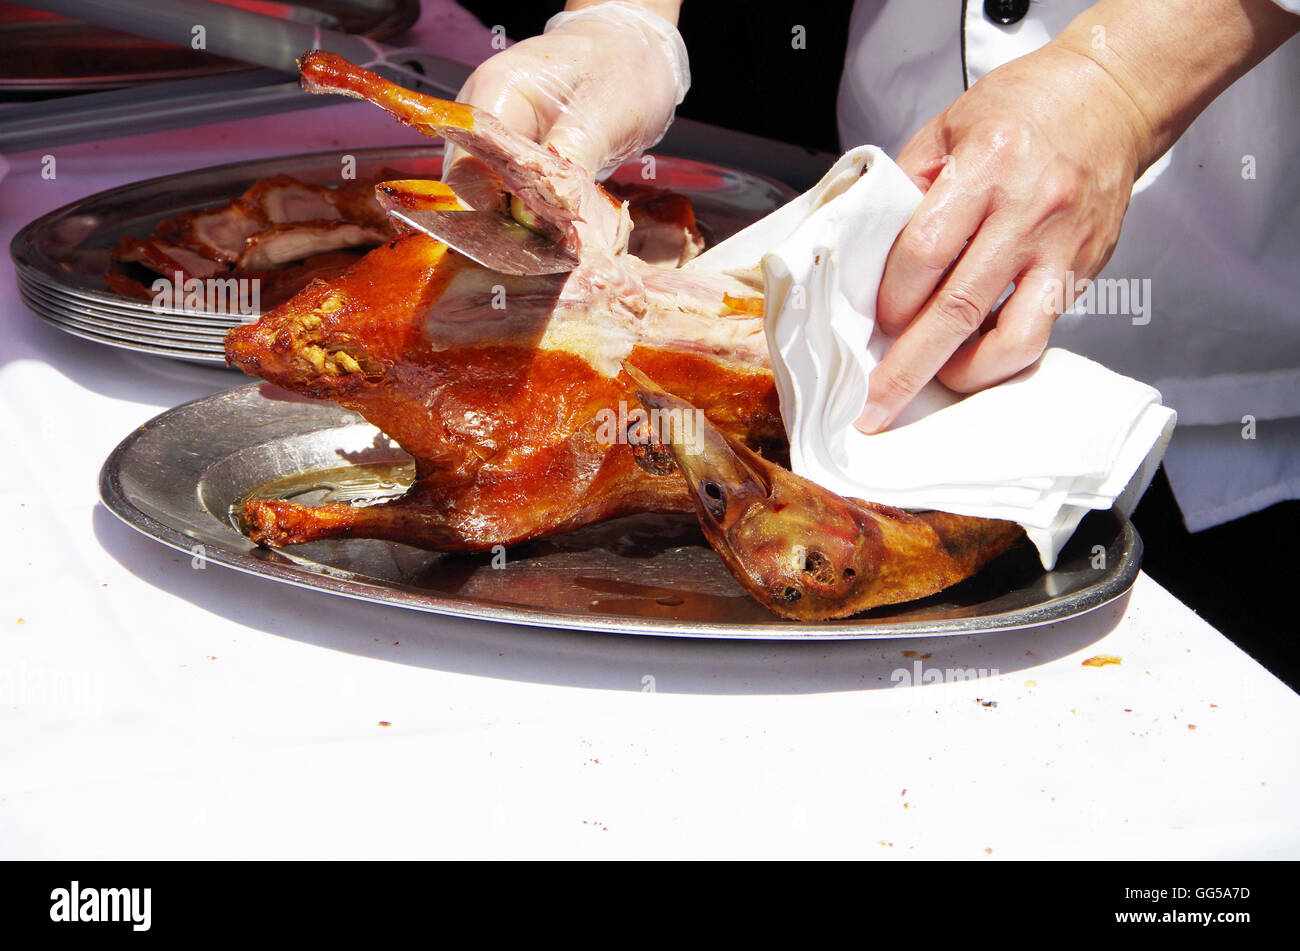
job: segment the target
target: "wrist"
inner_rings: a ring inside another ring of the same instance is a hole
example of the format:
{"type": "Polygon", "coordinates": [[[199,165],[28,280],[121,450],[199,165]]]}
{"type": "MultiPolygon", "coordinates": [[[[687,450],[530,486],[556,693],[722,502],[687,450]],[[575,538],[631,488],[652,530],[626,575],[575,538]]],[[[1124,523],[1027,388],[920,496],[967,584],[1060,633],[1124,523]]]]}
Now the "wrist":
{"type": "Polygon", "coordinates": [[[672,75],[675,86],[674,106],[680,104],[690,87],[690,76],[688,56],[684,42],[676,27],[676,9],[681,3],[639,3],[628,0],[601,0],[591,3],[583,3],[578,0],[567,5],[565,11],[554,15],[546,23],[543,33],[566,29],[570,24],[601,22],[615,26],[624,31],[631,31],[649,46],[659,51],[665,64],[672,75]],[[671,7],[671,19],[657,12],[656,7],[671,7]]]}
{"type": "Polygon", "coordinates": [[[1144,105],[1130,93],[1124,83],[1092,55],[1063,36],[1050,42],[1047,48],[1068,64],[1075,78],[1078,95],[1094,114],[1104,115],[1107,119],[1102,135],[1113,142],[1116,149],[1131,167],[1134,180],[1167,149],[1144,105]]]}
{"type": "Polygon", "coordinates": [[[1220,93],[1297,31],[1300,19],[1289,14],[1271,0],[1100,0],[1078,17],[1050,44],[1091,60],[1129,104],[1138,119],[1141,171],[1151,164],[1177,140],[1200,112],[1220,93]]]}

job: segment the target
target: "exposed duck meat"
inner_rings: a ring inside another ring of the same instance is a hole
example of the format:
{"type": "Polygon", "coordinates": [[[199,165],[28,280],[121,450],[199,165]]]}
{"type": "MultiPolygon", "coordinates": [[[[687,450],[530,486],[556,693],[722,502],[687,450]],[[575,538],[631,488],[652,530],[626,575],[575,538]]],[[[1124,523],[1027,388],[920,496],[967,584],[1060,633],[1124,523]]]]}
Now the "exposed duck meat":
{"type": "Polygon", "coordinates": [[[405,173],[391,168],[384,168],[377,177],[348,180],[330,189],[331,200],[335,208],[343,219],[384,231],[388,234],[393,234],[393,223],[377,199],[375,187],[379,182],[403,178],[405,173]]]}
{"type": "Polygon", "coordinates": [[[223,206],[184,213],[159,223],[156,232],[158,238],[188,249],[215,262],[232,266],[243,251],[247,239],[268,226],[268,219],[255,203],[242,197],[223,206]]]}
{"type": "Polygon", "coordinates": [[[185,279],[194,278],[206,278],[228,270],[225,266],[189,249],[153,238],[143,239],[126,236],[119,243],[114,252],[114,258],[121,262],[142,264],[151,270],[170,279],[178,273],[185,279]]]}
{"type": "Polygon", "coordinates": [[[386,239],[392,233],[372,226],[344,220],[304,221],[273,225],[249,236],[235,266],[236,270],[265,270],[278,268],[314,255],[347,248],[372,247],[386,239]]]}
{"type": "Polygon", "coordinates": [[[256,208],[267,223],[276,224],[294,222],[338,219],[342,217],[333,200],[331,189],[297,180],[285,173],[255,182],[241,197],[242,201],[256,208]]]}
{"type": "Polygon", "coordinates": [[[698,227],[691,202],[686,196],[666,189],[641,184],[610,181],[603,186],[613,197],[626,202],[633,226],[628,246],[629,252],[647,263],[672,268],[679,267],[696,257],[704,250],[705,240],[698,227]]]}
{"type": "Polygon", "coordinates": [[[402,177],[402,172],[385,167],[378,176],[345,180],[336,186],[327,187],[303,182],[284,174],[258,181],[244,193],[240,200],[256,208],[268,223],[275,224],[342,219],[371,226],[391,232],[391,226],[383,210],[376,201],[374,187],[377,182],[402,177]]]}

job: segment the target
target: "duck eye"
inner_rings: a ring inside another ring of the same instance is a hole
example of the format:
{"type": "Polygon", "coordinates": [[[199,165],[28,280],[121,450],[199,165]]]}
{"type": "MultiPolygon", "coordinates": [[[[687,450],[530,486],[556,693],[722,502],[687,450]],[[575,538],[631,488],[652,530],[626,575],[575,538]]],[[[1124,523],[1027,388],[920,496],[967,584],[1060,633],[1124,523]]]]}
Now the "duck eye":
{"type": "Polygon", "coordinates": [[[782,596],[786,602],[793,602],[799,600],[801,597],[801,592],[796,588],[792,586],[784,588],[782,596]]]}
{"type": "Polygon", "coordinates": [[[727,505],[725,493],[717,483],[710,481],[702,481],[700,485],[700,495],[702,503],[707,512],[714,518],[720,520],[726,513],[727,505]]]}

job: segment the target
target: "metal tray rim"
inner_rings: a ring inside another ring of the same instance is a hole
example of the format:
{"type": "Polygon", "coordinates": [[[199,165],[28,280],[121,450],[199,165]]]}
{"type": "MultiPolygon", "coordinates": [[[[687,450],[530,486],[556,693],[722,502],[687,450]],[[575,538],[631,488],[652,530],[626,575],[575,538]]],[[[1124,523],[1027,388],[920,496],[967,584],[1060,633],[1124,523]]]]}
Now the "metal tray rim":
{"type": "Polygon", "coordinates": [[[120,336],[126,340],[141,337],[154,339],[165,345],[173,342],[178,348],[193,347],[224,354],[224,341],[225,331],[203,334],[186,331],[171,332],[169,328],[134,324],[64,304],[55,303],[44,299],[39,293],[29,288],[23,288],[22,296],[30,304],[39,303],[42,307],[44,314],[52,320],[78,326],[95,331],[102,331],[105,336],[120,336]]]}
{"type": "Polygon", "coordinates": [[[155,346],[150,344],[136,343],[118,338],[106,336],[65,323],[43,315],[39,315],[42,321],[55,329],[86,341],[107,346],[126,351],[151,356],[159,356],[194,363],[200,363],[208,366],[223,367],[227,366],[224,356],[219,357],[206,351],[191,351],[155,346]]]}
{"type": "MultiPolygon", "coordinates": [[[[987,634],[1046,625],[1094,611],[1122,597],[1136,580],[1142,557],[1142,540],[1127,518],[1115,512],[1127,558],[1095,586],[1075,595],[1069,610],[1062,611],[1062,596],[1012,611],[958,619],[917,621],[867,620],[857,622],[791,624],[774,619],[772,623],[731,623],[604,615],[587,615],[460,600],[382,579],[360,581],[312,571],[303,566],[260,561],[238,552],[205,546],[204,559],[238,571],[336,595],[444,615],[529,626],[625,634],[747,640],[816,641],[882,639],[987,634]]],[[[123,462],[128,459],[136,442],[156,423],[197,404],[265,385],[255,383],[194,400],[159,414],[124,438],[107,457],[99,476],[100,497],[107,509],[132,528],[174,549],[190,553],[195,539],[141,510],[127,499],[120,478],[123,462]]]]}
{"type": "Polygon", "coordinates": [[[95,314],[117,319],[169,323],[210,333],[223,333],[241,322],[227,315],[220,318],[206,312],[194,311],[155,311],[151,306],[140,301],[134,301],[135,307],[110,306],[76,291],[42,279],[42,274],[34,277],[32,269],[15,266],[19,289],[28,290],[45,300],[70,308],[82,309],[95,314]]]}

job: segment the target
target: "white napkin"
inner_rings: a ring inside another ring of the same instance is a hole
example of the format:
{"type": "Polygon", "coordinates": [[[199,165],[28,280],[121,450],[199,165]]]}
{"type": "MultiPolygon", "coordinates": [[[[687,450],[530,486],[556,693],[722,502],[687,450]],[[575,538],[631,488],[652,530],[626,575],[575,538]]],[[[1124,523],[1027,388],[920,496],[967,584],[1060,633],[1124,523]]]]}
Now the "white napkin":
{"type": "Polygon", "coordinates": [[[844,155],[813,189],[693,261],[688,267],[739,272],[752,269],[760,258],[765,290],[767,335],[794,471],[840,494],[897,506],[1011,520],[1022,524],[1049,570],[1085,513],[1115,505],[1127,514],[1145,489],[1168,443],[1176,418],[1155,389],[1063,349],[1050,348],[1037,363],[1007,382],[964,398],[935,381],[926,386],[891,430],[870,437],[852,426],[866,401],[869,374],[893,340],[875,328],[875,300],[889,250],[922,197],[918,188],[879,148],[864,145],[844,155]]]}

